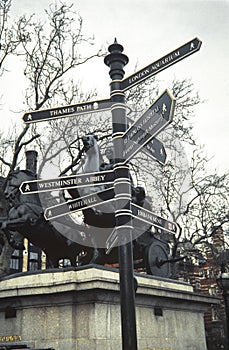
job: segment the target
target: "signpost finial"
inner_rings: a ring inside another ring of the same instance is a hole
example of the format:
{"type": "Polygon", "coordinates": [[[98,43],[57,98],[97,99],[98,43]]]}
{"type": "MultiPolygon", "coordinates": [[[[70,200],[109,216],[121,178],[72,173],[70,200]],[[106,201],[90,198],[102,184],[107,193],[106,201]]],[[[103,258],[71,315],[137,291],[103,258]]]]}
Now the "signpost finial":
{"type": "Polygon", "coordinates": [[[116,37],[113,44],[112,44],[108,47],[108,51],[110,52],[104,59],[104,63],[111,68],[110,73],[112,80],[118,79],[122,79],[124,75],[124,72],[123,67],[127,64],[129,60],[128,57],[123,53],[124,47],[118,43],[116,37]],[[117,64],[118,61],[118,66],[117,64]]]}

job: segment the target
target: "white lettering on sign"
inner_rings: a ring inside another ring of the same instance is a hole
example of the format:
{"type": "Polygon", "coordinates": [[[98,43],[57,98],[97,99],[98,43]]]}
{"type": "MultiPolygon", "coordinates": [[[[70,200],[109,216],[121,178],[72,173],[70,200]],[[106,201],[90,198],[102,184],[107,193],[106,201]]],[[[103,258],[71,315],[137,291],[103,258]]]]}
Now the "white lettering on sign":
{"type": "Polygon", "coordinates": [[[69,204],[69,209],[72,210],[81,208],[92,204],[97,202],[96,196],[92,196],[94,197],[84,199],[76,202],[77,203],[73,203],[69,204]]]}
{"type": "Polygon", "coordinates": [[[161,218],[154,215],[152,215],[154,214],[149,212],[143,211],[142,211],[138,209],[137,216],[150,221],[150,222],[154,222],[152,223],[157,224],[161,226],[163,225],[163,220],[161,218]]]}
{"type": "Polygon", "coordinates": [[[77,112],[80,112],[89,111],[93,109],[92,106],[93,108],[92,104],[87,104],[89,105],[79,106],[77,108],[77,112]]]}
{"type": "MultiPolygon", "coordinates": [[[[79,178],[81,177],[76,178],[62,179],[58,180],[54,180],[43,182],[38,183],[38,189],[56,189],[56,188],[84,185],[91,184],[104,181],[105,177],[105,175],[101,175],[95,176],[94,175],[83,178],[85,177],[79,178]]],[[[26,187],[25,191],[29,191],[31,189],[27,189],[26,187]]]]}
{"type": "MultiPolygon", "coordinates": [[[[138,144],[140,148],[142,144],[143,145],[147,142],[148,142],[152,139],[152,135],[162,126],[162,122],[164,125],[164,119],[161,115],[157,120],[152,123],[147,127],[145,125],[144,129],[146,130],[133,141],[132,139],[133,137],[133,133],[131,138],[127,138],[127,141],[125,141],[126,147],[123,153],[123,157],[127,157],[136,145],[137,144],[138,144]],[[129,146],[128,143],[131,143],[129,146]]],[[[137,133],[137,129],[135,133],[134,132],[135,136],[137,133]]]]}
{"type": "Polygon", "coordinates": [[[63,108],[59,109],[59,108],[55,110],[55,109],[50,111],[50,116],[52,117],[62,115],[74,113],[75,111],[74,107],[69,107],[67,108],[63,108]]]}
{"type": "MultiPolygon", "coordinates": [[[[126,143],[134,137],[139,131],[140,130],[145,130],[146,134],[148,132],[148,128],[146,127],[145,126],[155,114],[159,112],[160,110],[159,106],[156,106],[156,107],[151,110],[151,109],[136,122],[135,124],[130,127],[130,129],[129,134],[127,131],[127,134],[124,140],[124,143],[126,143]]],[[[139,138],[145,138],[143,137],[145,136],[141,137],[139,138]]],[[[137,140],[136,142],[138,142],[137,140]]],[[[151,129],[152,131],[152,128],[151,129]]]]}
{"type": "Polygon", "coordinates": [[[124,153],[124,158],[126,155],[127,154],[130,152],[132,152],[130,151],[134,148],[134,144],[133,142],[130,146],[125,149],[123,155],[124,153]]]}
{"type": "Polygon", "coordinates": [[[65,186],[77,185],[82,184],[82,179],[80,178],[72,178],[74,179],[70,179],[55,181],[49,181],[41,183],[38,183],[38,185],[39,189],[43,189],[60,187],[65,186]]]}
{"type": "Polygon", "coordinates": [[[59,108],[55,109],[49,111],[51,117],[55,117],[59,116],[72,114],[77,112],[78,113],[83,112],[81,113],[86,112],[98,109],[98,103],[91,103],[80,106],[71,106],[63,108],[59,108]]]}
{"type": "Polygon", "coordinates": [[[149,150],[151,153],[155,153],[155,150],[152,145],[148,144],[144,146],[146,147],[145,148],[149,150]]]}
{"type": "Polygon", "coordinates": [[[130,84],[136,81],[137,80],[138,80],[142,78],[146,75],[147,75],[151,72],[150,71],[149,69],[146,69],[138,73],[130,78],[129,77],[129,82],[130,84]]]}
{"type": "Polygon", "coordinates": [[[151,72],[149,73],[159,70],[157,69],[161,69],[164,65],[170,64],[169,63],[173,62],[173,60],[178,58],[180,56],[180,52],[179,50],[175,52],[170,54],[162,59],[161,59],[153,64],[150,68],[151,68],[151,72]]]}
{"type": "Polygon", "coordinates": [[[90,176],[85,179],[85,184],[87,183],[100,182],[104,181],[105,177],[105,175],[100,175],[98,176],[90,176]]]}
{"type": "Polygon", "coordinates": [[[199,50],[201,46],[201,42],[198,38],[194,38],[193,40],[178,48],[164,56],[140,70],[136,72],[122,81],[122,90],[125,91],[127,89],[132,87],[146,79],[151,77],[156,74],[168,67],[178,62],[184,58],[190,55],[199,50]]]}

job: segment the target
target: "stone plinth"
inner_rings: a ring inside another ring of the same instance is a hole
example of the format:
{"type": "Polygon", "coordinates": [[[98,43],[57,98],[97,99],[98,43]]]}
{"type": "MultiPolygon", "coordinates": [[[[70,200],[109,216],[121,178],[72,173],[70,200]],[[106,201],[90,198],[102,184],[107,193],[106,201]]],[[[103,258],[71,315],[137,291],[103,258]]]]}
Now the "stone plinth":
{"type": "MultiPolygon", "coordinates": [[[[96,266],[89,266],[85,269],[79,268],[72,269],[44,271],[33,274],[25,273],[2,279],[0,283],[0,347],[4,344],[24,344],[32,348],[52,348],[56,350],[118,350],[122,349],[121,340],[119,285],[119,275],[117,270],[96,266]]],[[[138,285],[136,297],[136,309],[138,350],[206,350],[203,314],[209,305],[218,303],[218,299],[193,293],[192,287],[188,284],[166,279],[155,278],[144,275],[137,275],[138,285]]]]}

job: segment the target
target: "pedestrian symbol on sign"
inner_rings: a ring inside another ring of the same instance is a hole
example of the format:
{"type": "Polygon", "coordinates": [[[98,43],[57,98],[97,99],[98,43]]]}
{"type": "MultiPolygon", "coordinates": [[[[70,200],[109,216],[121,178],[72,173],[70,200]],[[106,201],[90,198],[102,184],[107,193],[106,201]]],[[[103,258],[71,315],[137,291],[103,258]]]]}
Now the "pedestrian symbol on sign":
{"type": "Polygon", "coordinates": [[[25,192],[30,191],[30,187],[28,183],[25,188],[25,192]]]}
{"type": "Polygon", "coordinates": [[[165,103],[163,103],[162,108],[162,114],[163,114],[167,111],[167,107],[165,103]]]}

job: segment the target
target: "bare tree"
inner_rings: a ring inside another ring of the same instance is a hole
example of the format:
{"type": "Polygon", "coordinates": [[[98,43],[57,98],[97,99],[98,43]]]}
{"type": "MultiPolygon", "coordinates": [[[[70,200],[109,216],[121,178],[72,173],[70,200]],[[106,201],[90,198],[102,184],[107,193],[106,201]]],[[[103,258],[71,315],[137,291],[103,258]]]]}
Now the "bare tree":
{"type": "Polygon", "coordinates": [[[87,46],[93,44],[93,38],[85,38],[82,32],[82,19],[77,13],[73,11],[73,5],[69,6],[63,3],[58,6],[51,4],[46,12],[46,21],[44,22],[34,20],[32,15],[29,19],[23,16],[19,19],[18,26],[18,30],[19,36],[28,38],[27,42],[22,42],[26,60],[25,76],[29,79],[30,84],[26,96],[28,106],[33,109],[39,109],[49,100],[56,96],[60,97],[60,92],[66,96],[69,86],[63,84],[65,75],[72,69],[85,63],[94,57],[102,54],[101,50],[88,56],[83,56],[80,52],[80,47],[86,44],[87,46]]]}
{"type": "MultiPolygon", "coordinates": [[[[2,1],[1,3],[5,12],[4,21],[2,26],[6,31],[4,38],[13,37],[17,37],[17,47],[20,48],[20,54],[23,54],[26,62],[24,73],[28,80],[28,87],[25,94],[26,105],[28,109],[37,110],[44,106],[49,108],[51,103],[54,105],[58,105],[80,101],[84,97],[77,80],[69,79],[67,74],[72,70],[93,58],[102,54],[101,50],[88,56],[81,55],[80,47],[93,46],[93,38],[86,38],[82,32],[82,19],[77,13],[73,11],[73,5],[67,5],[61,2],[57,5],[52,4],[45,12],[46,16],[44,20],[35,19],[34,14],[28,17],[24,15],[20,17],[13,28],[9,29],[6,25],[6,17],[9,17],[10,5],[10,1],[2,1]]],[[[20,151],[24,146],[39,136],[36,130],[36,125],[31,127],[27,124],[23,129],[19,136],[14,135],[14,146],[13,153],[11,157],[12,161],[7,161],[2,155],[1,159],[5,165],[11,164],[10,169],[11,171],[16,165],[20,151]]],[[[93,92],[85,96],[86,99],[96,94],[93,92]]],[[[9,49],[4,51],[9,54],[9,49]]],[[[8,138],[12,143],[12,137],[8,138]]],[[[14,46],[14,51],[16,50],[16,46],[14,46]]]]}
{"type": "MultiPolygon", "coordinates": [[[[177,234],[172,236],[172,256],[175,260],[180,257],[179,252],[184,240],[189,241],[192,246],[198,245],[201,241],[207,240],[212,233],[212,228],[218,225],[222,225],[228,222],[228,175],[207,174],[205,170],[207,160],[194,137],[191,122],[194,115],[194,107],[202,102],[191,81],[186,79],[179,81],[174,79],[171,83],[171,90],[176,99],[176,110],[172,126],[159,136],[166,146],[168,157],[167,163],[163,166],[153,161],[141,152],[130,162],[131,172],[136,182],[144,183],[152,203],[153,211],[176,222],[178,226],[177,234]],[[191,160],[190,165],[181,143],[189,145],[191,160]]],[[[24,55],[26,62],[24,73],[29,82],[25,94],[25,99],[28,109],[36,110],[53,106],[71,104],[92,99],[97,95],[93,90],[86,95],[82,93],[80,86],[73,78],[69,79],[69,72],[74,72],[77,79],[77,68],[94,57],[102,55],[101,50],[86,57],[80,54],[80,48],[85,45],[90,46],[94,41],[90,38],[85,38],[82,33],[82,19],[73,11],[73,7],[60,2],[59,6],[51,5],[46,12],[46,20],[37,20],[34,15],[29,17],[21,16],[14,27],[11,37],[17,38],[17,45],[11,46],[14,53],[17,48],[24,55]]],[[[47,164],[55,163],[59,175],[71,172],[78,166],[82,155],[82,148],[80,144],[80,138],[84,132],[93,132],[99,134],[101,147],[105,148],[111,133],[111,122],[110,115],[98,113],[91,118],[90,114],[79,119],[75,118],[68,118],[64,120],[57,120],[38,124],[26,125],[21,132],[1,139],[2,150],[0,156],[2,163],[2,173],[6,168],[11,171],[20,164],[23,156],[21,151],[31,143],[36,144],[40,159],[39,174],[47,164]]],[[[146,108],[156,97],[160,88],[160,83],[154,78],[133,88],[127,94],[128,107],[127,112],[129,120],[135,121],[146,108]]],[[[2,0],[2,5],[11,3],[2,0]]],[[[4,40],[8,37],[4,31],[4,40]]],[[[9,6],[6,11],[9,17],[9,6]]]]}
{"type": "MultiPolygon", "coordinates": [[[[136,155],[135,159],[131,161],[132,170],[136,180],[145,185],[147,193],[151,200],[153,211],[160,215],[177,223],[178,228],[176,234],[169,237],[171,247],[172,261],[183,259],[191,254],[191,250],[195,255],[195,249],[202,249],[201,242],[208,242],[209,238],[213,235],[217,227],[221,227],[226,228],[229,221],[229,213],[228,209],[229,203],[228,194],[229,174],[218,175],[217,173],[209,173],[207,170],[209,159],[206,158],[204,147],[200,146],[195,139],[191,122],[195,115],[194,110],[196,105],[202,102],[191,81],[186,78],[180,81],[176,80],[172,81],[170,89],[176,99],[176,105],[174,118],[172,124],[163,132],[157,137],[165,144],[167,155],[167,161],[164,166],[154,161],[142,152],[136,155]]],[[[159,230],[156,234],[162,239],[168,240],[168,235],[159,230]]],[[[144,89],[147,89],[150,96],[150,87],[142,85],[144,100],[146,95],[144,89]]],[[[139,118],[139,114],[131,118],[139,118]]],[[[131,97],[135,98],[133,91],[131,97]]]]}
{"type": "Polygon", "coordinates": [[[6,68],[3,67],[6,65],[7,59],[10,55],[15,54],[16,54],[17,49],[21,42],[21,37],[18,36],[17,33],[15,24],[11,23],[10,20],[10,16],[11,0],[0,0],[0,74],[1,76],[6,68]]]}
{"type": "MultiPolygon", "coordinates": [[[[87,50],[86,48],[93,45],[93,38],[86,38],[82,32],[82,19],[73,9],[73,5],[67,5],[61,2],[58,4],[53,4],[45,11],[46,15],[46,20],[37,20],[34,15],[28,16],[23,15],[11,26],[9,26],[11,0],[0,0],[0,13],[1,17],[0,28],[1,49],[0,64],[0,68],[3,73],[3,62],[7,68],[6,59],[10,54],[23,55],[25,62],[24,74],[28,81],[28,87],[25,93],[25,101],[28,109],[37,110],[43,107],[50,107],[51,103],[60,105],[73,102],[77,103],[83,98],[83,94],[78,83],[69,78],[69,73],[92,58],[102,54],[101,50],[84,55],[80,53],[87,50]]],[[[6,135],[1,135],[1,151],[0,156],[2,173],[5,177],[18,166],[23,159],[23,152],[28,145],[37,140],[40,136],[36,126],[27,124],[23,128],[21,132],[14,133],[11,131],[6,135]]],[[[61,152],[60,148],[55,154],[56,146],[56,139],[48,150],[54,156],[61,152]]],[[[66,140],[70,127],[66,126],[65,130],[62,130],[66,140]]],[[[52,132],[57,127],[57,123],[50,123],[52,132]]],[[[44,160],[48,154],[47,150],[43,149],[44,160]]],[[[2,254],[0,260],[2,261],[6,258],[6,254],[2,254]]],[[[93,92],[84,97],[86,98],[96,93],[93,92]]],[[[52,137],[53,141],[56,134],[54,132],[52,137]]],[[[42,153],[42,144],[40,143],[40,148],[42,153]]]]}

